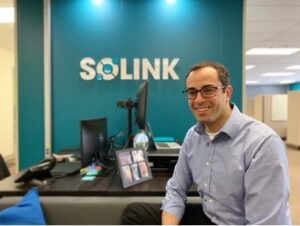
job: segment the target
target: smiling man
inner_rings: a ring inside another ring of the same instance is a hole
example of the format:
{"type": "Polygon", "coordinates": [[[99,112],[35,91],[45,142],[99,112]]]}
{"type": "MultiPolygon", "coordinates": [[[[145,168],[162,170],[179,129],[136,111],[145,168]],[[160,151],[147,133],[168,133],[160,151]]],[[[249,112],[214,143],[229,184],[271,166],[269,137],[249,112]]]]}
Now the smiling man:
{"type": "Polygon", "coordinates": [[[127,207],[123,215],[123,223],[130,224],[233,224],[239,225],[248,224],[291,224],[290,211],[288,203],[289,191],[288,165],[285,147],[280,137],[270,128],[261,122],[255,120],[241,113],[237,107],[230,100],[233,90],[230,84],[229,73],[223,65],[212,62],[202,62],[191,68],[186,77],[186,88],[183,92],[187,99],[190,108],[197,121],[196,125],[189,129],[184,140],[174,172],[166,187],[166,195],[161,208],[161,214],[156,205],[144,204],[133,204],[127,207]],[[197,191],[202,201],[199,205],[186,203],[188,189],[194,183],[197,187],[197,191]]]}

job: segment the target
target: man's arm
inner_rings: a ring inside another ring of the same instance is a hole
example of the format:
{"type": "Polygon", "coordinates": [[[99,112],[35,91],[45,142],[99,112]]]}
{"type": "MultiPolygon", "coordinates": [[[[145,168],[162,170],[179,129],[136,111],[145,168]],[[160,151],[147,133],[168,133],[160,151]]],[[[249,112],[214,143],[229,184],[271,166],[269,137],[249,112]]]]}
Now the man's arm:
{"type": "Polygon", "coordinates": [[[245,175],[245,211],[247,224],[274,224],[272,225],[281,224],[289,224],[290,220],[288,203],[289,191],[289,183],[287,159],[286,153],[284,145],[279,137],[272,136],[270,137],[260,144],[256,152],[251,161],[251,163],[245,175]]]}
{"type": "Polygon", "coordinates": [[[169,213],[165,211],[162,211],[162,225],[179,225],[180,220],[174,215],[169,213]]]}
{"type": "MultiPolygon", "coordinates": [[[[169,180],[166,186],[166,196],[162,202],[162,206],[161,210],[163,211],[162,220],[163,224],[179,224],[180,221],[184,213],[185,209],[185,205],[187,198],[187,193],[188,189],[193,182],[192,173],[191,173],[186,152],[189,148],[187,144],[187,140],[185,137],[183,144],[179,153],[179,157],[172,176],[169,180]]],[[[186,137],[193,131],[190,129],[186,137]]]]}

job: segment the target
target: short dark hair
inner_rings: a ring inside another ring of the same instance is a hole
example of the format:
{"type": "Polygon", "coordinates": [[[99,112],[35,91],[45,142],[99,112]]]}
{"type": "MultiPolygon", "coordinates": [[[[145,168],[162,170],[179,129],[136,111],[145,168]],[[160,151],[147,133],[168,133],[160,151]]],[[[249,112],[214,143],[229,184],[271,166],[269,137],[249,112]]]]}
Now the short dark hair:
{"type": "Polygon", "coordinates": [[[187,79],[191,72],[207,67],[211,67],[215,69],[218,73],[218,77],[222,84],[222,86],[226,87],[230,85],[230,76],[228,71],[226,67],[223,65],[219,63],[210,61],[203,61],[205,62],[201,62],[195,65],[190,68],[186,75],[186,79],[187,79]]]}

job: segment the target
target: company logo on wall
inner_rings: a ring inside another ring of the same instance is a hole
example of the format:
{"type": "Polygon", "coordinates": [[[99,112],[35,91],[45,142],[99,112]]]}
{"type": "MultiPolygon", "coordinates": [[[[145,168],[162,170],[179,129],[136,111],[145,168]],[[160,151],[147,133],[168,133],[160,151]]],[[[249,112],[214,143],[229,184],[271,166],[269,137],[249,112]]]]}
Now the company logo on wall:
{"type": "Polygon", "coordinates": [[[179,80],[179,77],[175,70],[175,66],[179,63],[179,58],[174,58],[170,60],[169,58],[155,58],[153,64],[146,58],[135,58],[130,62],[128,62],[127,58],[104,58],[97,62],[91,57],[85,57],[80,61],[80,65],[81,69],[80,76],[83,80],[112,80],[119,76],[121,80],[147,80],[151,77],[155,80],[179,80]],[[128,71],[129,65],[132,69],[132,73],[128,71]]]}

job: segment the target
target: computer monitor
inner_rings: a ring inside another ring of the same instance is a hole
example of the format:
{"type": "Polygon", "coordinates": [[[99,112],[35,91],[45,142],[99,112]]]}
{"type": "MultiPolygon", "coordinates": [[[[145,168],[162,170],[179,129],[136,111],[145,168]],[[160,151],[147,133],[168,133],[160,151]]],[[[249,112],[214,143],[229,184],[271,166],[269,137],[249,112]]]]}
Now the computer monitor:
{"type": "Polygon", "coordinates": [[[136,100],[134,101],[130,99],[126,100],[117,101],[117,106],[121,108],[126,108],[128,111],[128,136],[129,146],[132,146],[131,141],[132,135],[132,109],[135,108],[136,122],[139,128],[140,129],[144,130],[146,126],[146,122],[147,102],[148,84],[147,80],[140,85],[136,95],[136,100]]]}
{"type": "Polygon", "coordinates": [[[148,82],[145,81],[140,85],[138,90],[137,97],[135,105],[136,109],[136,121],[138,126],[141,130],[145,130],[146,124],[147,106],[147,100],[148,86],[148,82]]]}
{"type": "Polygon", "coordinates": [[[107,119],[105,118],[94,118],[96,119],[81,120],[80,124],[81,130],[81,157],[82,167],[85,167],[89,165],[94,161],[97,161],[104,162],[106,157],[107,129],[107,119]]]}

